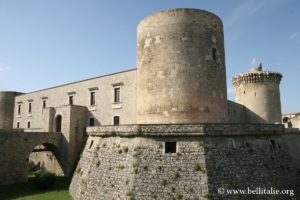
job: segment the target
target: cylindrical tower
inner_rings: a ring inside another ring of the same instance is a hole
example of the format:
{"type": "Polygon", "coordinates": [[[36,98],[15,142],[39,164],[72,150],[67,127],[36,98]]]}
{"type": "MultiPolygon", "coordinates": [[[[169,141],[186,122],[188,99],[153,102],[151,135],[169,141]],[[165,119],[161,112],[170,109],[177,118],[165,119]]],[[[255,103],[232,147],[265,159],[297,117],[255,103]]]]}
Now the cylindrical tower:
{"type": "Polygon", "coordinates": [[[15,96],[21,93],[16,92],[13,92],[7,91],[9,92],[0,92],[0,129],[9,129],[13,127],[14,108],[15,102],[15,96]]]}
{"type": "Polygon", "coordinates": [[[222,22],[219,17],[206,11],[195,9],[173,9],[154,14],[143,19],[138,26],[137,33],[138,56],[137,61],[137,124],[151,123],[155,124],[160,123],[192,123],[215,122],[223,122],[227,108],[227,97],[224,44],[223,27],[222,22]]]}
{"type": "Polygon", "coordinates": [[[240,74],[233,78],[232,82],[235,87],[236,97],[236,102],[241,104],[245,106],[245,110],[244,114],[246,123],[281,123],[281,112],[280,91],[279,86],[282,76],[280,73],[267,71],[263,71],[261,64],[258,68],[254,69],[247,73],[240,74]]]}

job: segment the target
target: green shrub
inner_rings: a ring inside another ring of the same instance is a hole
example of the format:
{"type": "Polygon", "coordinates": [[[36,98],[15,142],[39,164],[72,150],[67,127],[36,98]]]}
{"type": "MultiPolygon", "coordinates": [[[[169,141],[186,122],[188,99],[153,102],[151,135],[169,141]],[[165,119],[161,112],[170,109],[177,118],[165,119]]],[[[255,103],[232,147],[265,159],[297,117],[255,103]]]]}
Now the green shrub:
{"type": "Polygon", "coordinates": [[[55,175],[51,173],[50,173],[42,170],[38,170],[35,174],[35,178],[34,181],[36,185],[39,189],[46,189],[50,188],[54,185],[55,179],[55,175]]]}

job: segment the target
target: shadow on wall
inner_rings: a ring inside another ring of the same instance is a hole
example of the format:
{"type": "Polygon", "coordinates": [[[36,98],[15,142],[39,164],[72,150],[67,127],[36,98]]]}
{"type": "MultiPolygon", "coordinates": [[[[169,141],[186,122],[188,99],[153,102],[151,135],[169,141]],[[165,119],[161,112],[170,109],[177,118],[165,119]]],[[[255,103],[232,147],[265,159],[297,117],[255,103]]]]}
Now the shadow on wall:
{"type": "Polygon", "coordinates": [[[244,121],[245,119],[244,123],[257,123],[266,124],[270,123],[268,122],[264,119],[262,118],[254,112],[250,110],[250,109],[245,106],[244,107],[244,121]]]}
{"type": "Polygon", "coordinates": [[[237,136],[235,137],[212,137],[203,139],[205,163],[206,167],[208,190],[208,197],[215,200],[222,199],[259,199],[263,197],[269,199],[290,199],[294,198],[297,191],[297,170],[295,166],[292,162],[287,152],[287,147],[280,136],[237,136]],[[263,190],[271,192],[272,188],[279,190],[286,190],[287,195],[278,195],[262,194],[263,190]],[[246,193],[241,195],[238,190],[246,193]]]}

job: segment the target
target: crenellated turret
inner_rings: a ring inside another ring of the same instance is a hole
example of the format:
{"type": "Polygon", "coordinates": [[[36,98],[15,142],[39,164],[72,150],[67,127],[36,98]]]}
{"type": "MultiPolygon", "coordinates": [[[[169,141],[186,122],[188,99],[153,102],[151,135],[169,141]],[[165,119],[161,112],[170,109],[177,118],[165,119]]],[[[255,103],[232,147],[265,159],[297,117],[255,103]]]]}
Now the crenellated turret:
{"type": "Polygon", "coordinates": [[[281,113],[280,92],[279,85],[282,78],[281,74],[277,72],[267,71],[263,71],[261,63],[258,67],[253,69],[249,72],[240,74],[232,79],[232,82],[235,87],[236,95],[236,102],[241,104],[245,106],[245,123],[281,123],[281,113]]]}

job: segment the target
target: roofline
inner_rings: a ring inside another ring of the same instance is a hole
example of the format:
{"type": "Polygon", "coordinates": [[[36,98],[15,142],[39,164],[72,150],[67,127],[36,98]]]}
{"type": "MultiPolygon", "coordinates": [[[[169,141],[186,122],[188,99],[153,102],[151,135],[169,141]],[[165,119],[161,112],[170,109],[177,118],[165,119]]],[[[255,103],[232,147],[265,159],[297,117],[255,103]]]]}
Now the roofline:
{"type": "Polygon", "coordinates": [[[300,114],[300,112],[292,112],[290,113],[282,113],[282,116],[287,115],[296,115],[300,114]]]}
{"type": "Polygon", "coordinates": [[[104,78],[102,77],[110,76],[114,75],[128,72],[133,71],[134,71],[138,68],[134,68],[130,69],[122,71],[112,73],[108,74],[95,77],[81,80],[72,82],[70,83],[68,83],[56,86],[43,89],[30,92],[26,93],[22,93],[22,94],[16,96],[21,96],[29,94],[31,94],[39,92],[48,90],[61,87],[73,84],[82,82],[91,80],[99,78],[104,78]]]}

